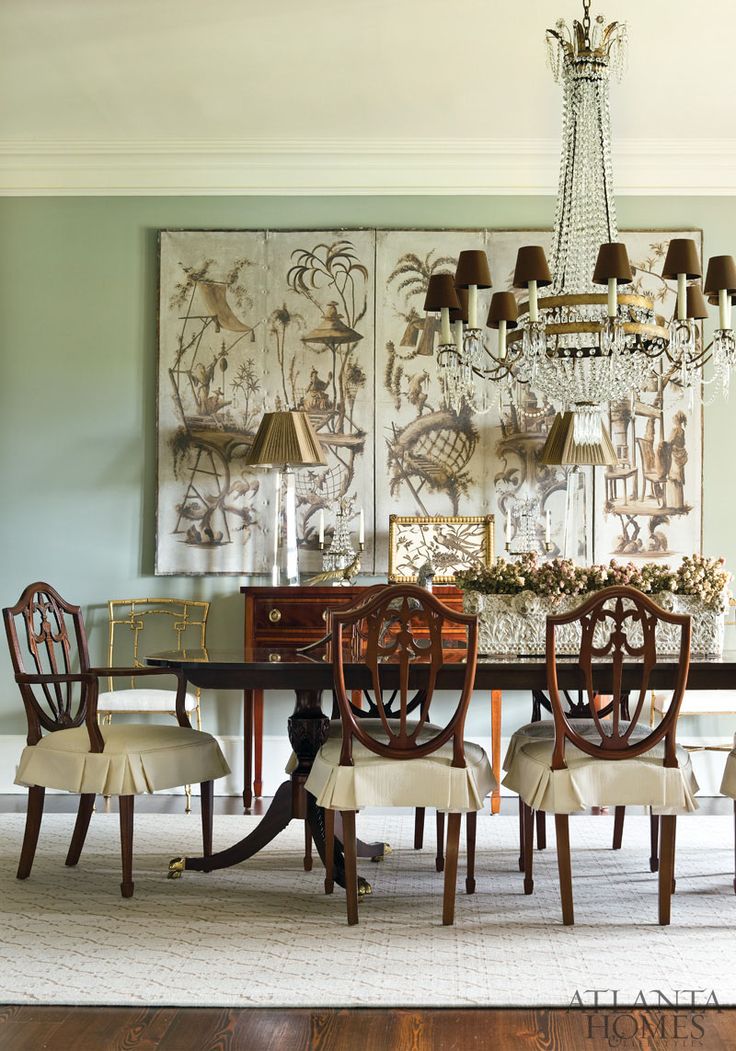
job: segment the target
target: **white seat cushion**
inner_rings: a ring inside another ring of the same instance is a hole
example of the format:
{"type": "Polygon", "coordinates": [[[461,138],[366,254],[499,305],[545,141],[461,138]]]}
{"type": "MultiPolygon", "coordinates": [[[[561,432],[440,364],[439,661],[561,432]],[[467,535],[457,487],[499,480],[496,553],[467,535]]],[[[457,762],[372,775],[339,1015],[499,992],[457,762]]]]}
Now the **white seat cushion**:
{"type": "MultiPolygon", "coordinates": [[[[380,718],[369,718],[360,720],[361,725],[365,728],[367,732],[374,736],[381,730],[381,722],[380,718]]],[[[330,721],[329,737],[341,740],[342,734],[342,724],[339,718],[330,721]]],[[[286,774],[291,775],[298,765],[298,759],[293,750],[285,767],[286,774]]],[[[441,728],[434,724],[428,723],[425,727],[425,733],[431,736],[437,733],[441,728]]],[[[389,719],[390,724],[396,722],[389,719]]]]}
{"type": "Polygon", "coordinates": [[[28,746],[22,752],[15,783],[29,787],[35,785],[78,793],[91,793],[107,795],[134,795],[217,779],[229,773],[229,767],[216,740],[209,733],[169,724],[120,724],[100,727],[105,744],[103,753],[90,753],[88,732],[85,726],[48,733],[37,744],[28,746]]]}
{"type": "MultiPolygon", "coordinates": [[[[175,711],[176,691],[140,688],[142,689],[133,689],[117,690],[100,694],[98,700],[98,713],[103,714],[109,712],[162,712],[169,713],[175,711]]],[[[197,707],[197,700],[195,695],[187,693],[185,697],[185,709],[188,713],[197,707]]]]}
{"type": "MultiPolygon", "coordinates": [[[[401,760],[379,756],[354,740],[352,767],[340,766],[341,736],[338,725],[338,733],[332,731],[315,758],[306,786],[307,790],[315,796],[320,806],[338,810],[356,810],[368,806],[426,807],[446,812],[467,812],[481,809],[485,798],[494,788],[496,784],[487,755],[480,746],[465,741],[466,768],[452,768],[452,743],[448,742],[435,752],[424,758],[401,760]]],[[[369,732],[378,740],[386,743],[386,735],[379,730],[380,721],[366,720],[378,726],[369,732]]],[[[421,743],[436,735],[437,727],[425,727],[419,737],[421,743]]]]}
{"type": "Polygon", "coordinates": [[[665,768],[663,764],[664,742],[660,743],[642,756],[621,760],[612,760],[592,757],[568,743],[565,750],[566,769],[551,770],[554,737],[520,744],[505,764],[508,771],[502,784],[519,795],[531,809],[561,814],[578,812],[592,806],[650,805],[657,814],[674,814],[690,812],[699,809],[694,797],[698,789],[689,754],[684,748],[677,746],[678,768],[665,768]]]}
{"type": "MultiPolygon", "coordinates": [[[[545,719],[528,723],[516,730],[512,736],[502,765],[505,771],[509,770],[517,750],[527,744],[542,740],[554,740],[555,732],[553,719],[545,719]]],[[[589,737],[594,741],[598,740],[600,736],[592,718],[579,718],[569,720],[571,726],[583,737],[589,737]]],[[[645,737],[650,731],[649,727],[638,722],[631,735],[635,738],[645,737]]]]}
{"type": "MultiPolygon", "coordinates": [[[[687,690],[683,699],[680,710],[680,716],[694,716],[718,714],[736,715],[736,694],[730,691],[714,691],[700,692],[687,690]]],[[[671,700],[672,693],[661,691],[654,691],[652,700],[654,709],[660,715],[667,711],[671,700]]]]}
{"type": "Polygon", "coordinates": [[[727,758],[720,790],[722,794],[731,798],[736,799],[736,748],[729,753],[727,758]]]}

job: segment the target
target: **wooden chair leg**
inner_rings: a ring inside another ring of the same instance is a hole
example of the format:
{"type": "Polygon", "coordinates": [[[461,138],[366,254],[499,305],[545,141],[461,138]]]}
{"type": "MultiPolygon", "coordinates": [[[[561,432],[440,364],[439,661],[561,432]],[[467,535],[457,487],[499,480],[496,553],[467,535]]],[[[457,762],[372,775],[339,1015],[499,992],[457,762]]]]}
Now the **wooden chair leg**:
{"type": "Polygon", "coordinates": [[[416,807],[415,812],[414,837],[414,850],[421,850],[423,846],[425,814],[425,807],[416,807]]]}
{"type": "Polygon", "coordinates": [[[612,849],[617,850],[621,849],[622,845],[626,806],[616,806],[614,813],[614,823],[612,849]]]}
{"type": "Polygon", "coordinates": [[[666,815],[661,817],[661,837],[659,865],[659,925],[669,925],[671,916],[671,901],[674,877],[675,842],[676,828],[676,816],[666,815]]]}
{"type": "Polygon", "coordinates": [[[253,791],[256,798],[262,798],[262,773],[264,697],[263,690],[259,689],[254,691],[253,720],[254,754],[254,782],[253,791]]]}
{"type": "Polygon", "coordinates": [[[458,813],[449,813],[448,818],[446,857],[444,879],[443,911],[442,920],[443,925],[452,925],[454,921],[458,860],[460,834],[462,815],[458,813]]]}
{"type": "Polygon", "coordinates": [[[17,879],[25,879],[30,875],[37,845],[43,811],[45,794],[45,788],[40,786],[29,787],[24,838],[17,873],[17,879]]]}
{"type": "Polygon", "coordinates": [[[244,690],[243,697],[244,725],[243,738],[244,760],[243,804],[245,809],[250,809],[252,803],[253,771],[252,767],[253,749],[253,690],[244,690]]]}
{"type": "Polygon", "coordinates": [[[574,925],[573,895],[569,833],[569,814],[555,814],[558,864],[563,920],[564,925],[574,925]]]}
{"type": "Polygon", "coordinates": [[[524,872],[525,868],[525,831],[524,808],[524,804],[520,796],[518,800],[519,828],[519,860],[518,858],[519,871],[524,872]]]}
{"type": "Polygon", "coordinates": [[[77,866],[85,841],[95,802],[95,793],[80,795],[78,810],[72,837],[65,864],[70,867],[77,866]]]}
{"type": "Polygon", "coordinates": [[[203,855],[208,858],[213,852],[213,816],[214,782],[210,780],[200,784],[201,802],[201,815],[203,847],[203,855]]]}
{"type": "Polygon", "coordinates": [[[308,872],[312,870],[313,866],[312,847],[312,838],[311,829],[308,821],[304,820],[305,846],[305,850],[303,862],[304,870],[308,872]]]}
{"type": "Polygon", "coordinates": [[[134,815],[134,795],[119,796],[120,832],[121,839],[122,871],[121,893],[124,898],[132,898],[134,891],[134,884],[132,878],[133,823],[134,815]]]}
{"type": "Polygon", "coordinates": [[[357,871],[357,851],[355,821],[355,811],[341,811],[343,834],[343,844],[345,871],[345,881],[348,925],[356,925],[358,921],[358,894],[357,871]]]}
{"type": "Polygon", "coordinates": [[[534,812],[523,802],[524,844],[524,893],[528,895],[532,894],[534,886],[533,875],[533,863],[534,851],[533,847],[534,827],[534,812]]]}
{"type": "Polygon", "coordinates": [[[334,856],[335,834],[335,811],[330,809],[324,809],[325,838],[325,878],[324,882],[325,894],[332,894],[334,889],[334,856]]]}
{"type": "Polygon", "coordinates": [[[658,851],[659,829],[659,816],[650,811],[650,839],[651,843],[650,862],[650,872],[657,872],[659,867],[659,855],[658,851]]]}
{"type": "Polygon", "coordinates": [[[443,872],[445,865],[444,847],[445,829],[445,813],[438,810],[436,813],[436,837],[437,841],[436,866],[436,871],[443,872]]]}
{"type": "Polygon", "coordinates": [[[535,814],[536,834],[537,840],[537,849],[542,850],[546,849],[546,813],[543,811],[537,811],[535,814]]]}
{"type": "Polygon", "coordinates": [[[466,894],[473,894],[476,888],[475,873],[475,860],[476,844],[477,822],[477,811],[469,811],[466,816],[467,867],[466,884],[466,894]]]}

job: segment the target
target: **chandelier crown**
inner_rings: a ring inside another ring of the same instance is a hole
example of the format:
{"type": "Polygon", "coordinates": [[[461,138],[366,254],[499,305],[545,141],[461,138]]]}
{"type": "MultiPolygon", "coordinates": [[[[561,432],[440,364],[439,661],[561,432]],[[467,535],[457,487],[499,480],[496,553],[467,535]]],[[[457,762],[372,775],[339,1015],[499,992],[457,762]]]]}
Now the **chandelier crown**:
{"type": "Polygon", "coordinates": [[[563,19],[558,20],[554,29],[548,29],[546,34],[550,64],[555,80],[559,82],[566,68],[570,76],[589,76],[593,73],[611,69],[619,80],[623,73],[627,30],[626,24],[616,21],[606,24],[604,16],[599,14],[591,23],[590,10],[590,0],[583,0],[584,14],[582,21],[574,20],[571,26],[563,19]]]}

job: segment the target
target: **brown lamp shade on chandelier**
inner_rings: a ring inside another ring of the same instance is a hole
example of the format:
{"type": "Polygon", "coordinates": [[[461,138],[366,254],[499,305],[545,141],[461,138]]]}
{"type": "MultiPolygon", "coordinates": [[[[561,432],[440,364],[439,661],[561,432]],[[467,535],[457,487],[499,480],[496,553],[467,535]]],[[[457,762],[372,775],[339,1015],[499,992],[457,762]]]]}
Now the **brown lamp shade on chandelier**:
{"type": "Polygon", "coordinates": [[[631,283],[633,276],[626,247],[623,243],[605,243],[600,246],[593,276],[593,284],[606,285],[609,280],[615,279],[618,285],[631,283]]]}
{"type": "Polygon", "coordinates": [[[715,296],[716,303],[718,300],[718,293],[722,290],[727,290],[731,293],[736,293],[736,261],[729,255],[713,256],[708,263],[704,288],[706,296],[715,296]]]}
{"type": "Polygon", "coordinates": [[[468,303],[469,299],[468,290],[464,288],[456,288],[456,292],[459,305],[457,308],[450,308],[450,321],[453,323],[461,320],[464,324],[468,324],[468,303]]]}
{"type": "Polygon", "coordinates": [[[482,250],[464,250],[459,254],[455,277],[455,287],[468,289],[472,284],[482,289],[490,288],[492,283],[487,254],[482,250]]]}
{"type": "Polygon", "coordinates": [[[424,303],[424,310],[428,312],[436,312],[444,308],[459,309],[460,305],[455,285],[455,280],[452,274],[446,273],[435,273],[430,276],[424,303]]]}
{"type": "Polygon", "coordinates": [[[574,441],[574,412],[556,413],[540,457],[540,462],[545,465],[609,466],[614,467],[619,461],[605,426],[601,426],[601,441],[593,443],[582,443],[574,441]]]}
{"type": "Polygon", "coordinates": [[[496,292],[492,297],[487,322],[487,327],[498,330],[500,321],[505,321],[509,330],[517,327],[518,309],[514,293],[506,292],[496,292]]]}
{"type": "Polygon", "coordinates": [[[686,309],[686,317],[689,319],[700,320],[708,317],[708,310],[700,283],[696,283],[688,286],[687,290],[686,309]]]}
{"type": "Polygon", "coordinates": [[[536,281],[538,287],[544,287],[553,283],[544,250],[541,246],[521,246],[518,251],[513,281],[513,287],[520,288],[526,288],[530,281],[536,281]]]}
{"type": "Polygon", "coordinates": [[[315,433],[307,413],[299,411],[265,412],[245,463],[252,466],[273,467],[279,468],[286,466],[326,466],[323,450],[319,439],[315,433]]]}
{"type": "Polygon", "coordinates": [[[663,278],[673,280],[677,279],[678,275],[685,274],[688,280],[692,280],[702,276],[702,267],[698,255],[696,244],[692,239],[684,238],[674,238],[670,241],[662,273],[663,278]]]}

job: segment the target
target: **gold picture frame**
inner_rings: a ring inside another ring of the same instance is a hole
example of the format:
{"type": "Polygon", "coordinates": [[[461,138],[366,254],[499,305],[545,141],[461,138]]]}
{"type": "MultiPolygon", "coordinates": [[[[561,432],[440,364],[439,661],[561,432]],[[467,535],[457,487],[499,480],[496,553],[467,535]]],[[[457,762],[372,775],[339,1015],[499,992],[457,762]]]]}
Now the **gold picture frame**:
{"type": "Polygon", "coordinates": [[[472,516],[406,516],[391,514],[389,518],[389,554],[388,579],[390,583],[416,583],[419,568],[429,560],[434,570],[433,583],[454,583],[457,572],[479,565],[488,568],[494,560],[494,518],[493,514],[472,516]]]}

